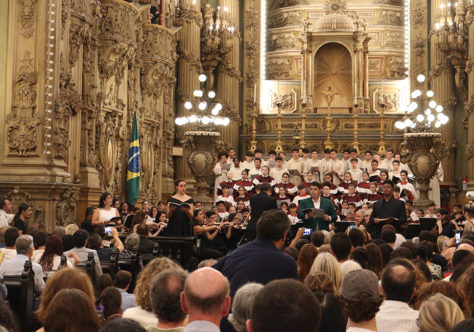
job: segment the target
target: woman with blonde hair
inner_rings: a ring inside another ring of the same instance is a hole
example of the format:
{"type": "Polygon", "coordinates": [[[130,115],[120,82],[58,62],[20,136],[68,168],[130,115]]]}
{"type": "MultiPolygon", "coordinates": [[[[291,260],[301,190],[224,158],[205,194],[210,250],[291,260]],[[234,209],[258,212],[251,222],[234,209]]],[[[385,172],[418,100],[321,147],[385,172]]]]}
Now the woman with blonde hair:
{"type": "Polygon", "coordinates": [[[158,319],[153,312],[151,300],[149,296],[150,286],[152,280],[154,276],[163,271],[172,268],[182,270],[181,266],[170,259],[165,257],[160,257],[154,259],[148,263],[138,276],[136,287],[134,291],[134,294],[136,298],[135,302],[137,306],[127,309],[123,314],[123,318],[130,318],[140,323],[145,328],[151,325],[156,327],[158,319]]]}
{"type": "Polygon", "coordinates": [[[36,314],[40,322],[44,323],[46,316],[46,312],[54,296],[61,290],[71,288],[80,290],[86,294],[93,304],[94,300],[94,289],[89,277],[86,273],[81,270],[74,268],[62,268],[50,277],[49,277],[41,296],[41,301],[38,310],[36,314]]]}
{"type": "Polygon", "coordinates": [[[332,254],[323,252],[317,255],[311,268],[309,274],[315,274],[318,272],[326,272],[329,276],[335,287],[336,293],[339,291],[341,283],[342,278],[342,274],[341,269],[337,261],[332,254]]]}
{"type": "Polygon", "coordinates": [[[442,294],[439,293],[432,296],[422,303],[419,313],[419,318],[417,322],[421,332],[447,332],[454,326],[465,318],[463,313],[458,305],[451,299],[442,294]]]}

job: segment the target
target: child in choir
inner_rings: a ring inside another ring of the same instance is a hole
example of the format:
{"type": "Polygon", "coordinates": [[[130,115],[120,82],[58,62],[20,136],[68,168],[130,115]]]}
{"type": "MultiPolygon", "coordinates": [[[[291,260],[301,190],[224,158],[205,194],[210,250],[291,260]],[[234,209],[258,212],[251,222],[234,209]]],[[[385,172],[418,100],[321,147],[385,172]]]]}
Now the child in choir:
{"type": "Polygon", "coordinates": [[[371,182],[379,182],[380,180],[380,171],[378,168],[378,161],[374,159],[371,162],[371,168],[368,173],[369,173],[369,178],[371,182]]]}
{"type": "Polygon", "coordinates": [[[344,171],[346,171],[350,169],[351,168],[351,164],[350,151],[349,149],[344,149],[343,152],[343,159],[341,160],[344,166],[344,171]]]}
{"type": "Polygon", "coordinates": [[[289,208],[288,210],[289,205],[286,201],[282,201],[280,205],[280,209],[287,214],[289,213],[289,208]]]}
{"type": "Polygon", "coordinates": [[[407,213],[407,222],[410,223],[419,223],[419,218],[417,214],[414,210],[413,201],[409,200],[407,200],[405,204],[405,206],[407,213]]]}
{"type": "Polygon", "coordinates": [[[288,216],[289,219],[292,225],[294,225],[302,221],[297,216],[298,207],[295,203],[291,203],[288,208],[289,211],[288,216]]]}
{"type": "Polygon", "coordinates": [[[282,176],[282,180],[281,182],[276,184],[274,189],[276,194],[279,194],[281,188],[285,188],[290,198],[294,197],[294,196],[297,192],[297,188],[293,183],[289,181],[289,174],[287,173],[283,173],[282,176]]]}
{"type": "Polygon", "coordinates": [[[362,168],[362,161],[359,157],[358,155],[358,151],[356,149],[352,149],[350,153],[351,159],[351,163],[352,161],[352,159],[357,159],[358,163],[358,167],[362,168]]]}
{"type": "Polygon", "coordinates": [[[372,152],[370,151],[366,151],[364,155],[364,159],[365,158],[360,166],[362,169],[363,170],[369,172],[372,168],[372,152]]]}
{"type": "Polygon", "coordinates": [[[395,160],[399,161],[400,165],[400,170],[406,170],[410,176],[412,173],[408,165],[407,164],[402,162],[401,159],[401,155],[400,153],[396,153],[394,157],[394,161],[395,160]]]}
{"type": "Polygon", "coordinates": [[[299,201],[302,199],[308,198],[309,196],[306,191],[306,188],[304,184],[300,184],[297,188],[298,188],[298,195],[293,199],[293,203],[297,206],[299,205],[299,201]]]}
{"type": "Polygon", "coordinates": [[[395,185],[399,183],[401,179],[400,171],[401,173],[400,166],[400,162],[397,160],[393,160],[392,163],[392,169],[389,173],[389,178],[395,185]]]}
{"type": "MultiPolygon", "coordinates": [[[[337,198],[336,194],[332,194],[331,191],[333,191],[333,189],[331,189],[332,184],[329,182],[324,182],[322,185],[322,192],[321,196],[327,199],[331,200],[331,201],[335,207],[337,203],[337,198]]],[[[337,187],[336,189],[336,193],[337,193],[337,187]]]]}
{"type": "Polygon", "coordinates": [[[344,175],[344,164],[341,160],[337,159],[337,152],[335,149],[331,149],[330,154],[331,161],[329,165],[330,165],[329,169],[325,172],[330,173],[333,175],[333,180],[334,184],[338,185],[343,177],[344,175]]]}
{"type": "Polygon", "coordinates": [[[404,170],[400,172],[400,176],[401,176],[400,182],[398,185],[401,191],[403,191],[403,197],[405,198],[413,201],[414,199],[419,198],[416,196],[418,196],[414,186],[412,184],[408,182],[408,171],[404,170]]]}
{"type": "Polygon", "coordinates": [[[388,172],[386,170],[382,170],[381,172],[380,170],[380,178],[378,182],[377,183],[377,190],[381,193],[383,193],[383,186],[384,182],[388,179],[388,172]]]}
{"type": "Polygon", "coordinates": [[[320,171],[322,176],[324,176],[329,173],[331,161],[330,154],[331,149],[325,149],[323,152],[323,158],[320,162],[320,171]]]}
{"type": "Polygon", "coordinates": [[[423,218],[425,216],[424,211],[423,209],[417,209],[416,212],[418,219],[421,218],[423,218]]]}
{"type": "Polygon", "coordinates": [[[340,208],[338,214],[339,217],[341,221],[345,221],[346,216],[348,212],[348,202],[346,201],[342,201],[341,199],[340,208]]]}
{"type": "Polygon", "coordinates": [[[287,189],[285,187],[281,187],[276,196],[277,206],[281,207],[281,204],[284,202],[288,203],[287,204],[291,203],[291,197],[288,193],[287,189]]]}
{"type": "Polygon", "coordinates": [[[251,151],[247,151],[245,157],[245,161],[242,161],[240,165],[240,167],[244,168],[249,170],[254,168],[254,162],[253,157],[254,159],[254,155],[251,151]]]}
{"type": "Polygon", "coordinates": [[[303,148],[301,149],[302,157],[300,159],[302,162],[304,166],[309,160],[309,156],[310,152],[308,148],[303,148]]]}
{"type": "Polygon", "coordinates": [[[232,159],[233,163],[233,164],[230,169],[230,170],[232,174],[232,179],[235,181],[237,181],[241,179],[241,173],[244,168],[240,166],[240,161],[237,156],[232,159]]]}
{"type": "Polygon", "coordinates": [[[362,175],[362,181],[357,184],[357,190],[356,190],[365,200],[366,195],[370,193],[370,185],[369,176],[368,172],[363,172],[362,175]]]}
{"type": "Polygon", "coordinates": [[[231,149],[230,147],[227,151],[228,155],[228,160],[232,161],[236,155],[236,153],[235,149],[231,147],[231,149]]]}
{"type": "Polygon", "coordinates": [[[271,169],[270,174],[271,177],[277,181],[281,181],[283,173],[288,173],[288,171],[287,169],[283,167],[283,159],[279,156],[280,157],[276,157],[275,162],[276,160],[276,164],[275,168],[271,169]]]}
{"type": "Polygon", "coordinates": [[[348,189],[351,184],[353,185],[352,177],[350,172],[345,172],[344,175],[343,181],[339,183],[338,190],[340,194],[341,195],[346,194],[348,193],[348,189]]]}
{"type": "Polygon", "coordinates": [[[393,166],[392,161],[393,163],[393,151],[392,149],[388,149],[387,151],[386,149],[386,154],[385,159],[380,162],[379,163],[379,168],[382,169],[386,170],[389,172],[392,170],[393,166]]]}
{"type": "Polygon", "coordinates": [[[226,174],[229,169],[230,169],[230,164],[227,164],[228,153],[224,152],[219,152],[218,157],[219,161],[215,166],[213,170],[215,177],[215,187],[214,194],[215,192],[215,197],[217,197],[218,187],[220,183],[226,180],[226,174]],[[226,169],[226,167],[229,167],[229,168],[226,169]]]}
{"type": "Polygon", "coordinates": [[[304,163],[300,160],[299,155],[299,150],[298,148],[294,148],[292,152],[292,159],[291,159],[287,162],[286,167],[292,174],[290,174],[290,181],[296,185],[296,186],[300,184],[301,182],[301,178],[304,168],[304,163]]]}
{"type": "Polygon", "coordinates": [[[265,165],[269,167],[269,169],[276,167],[276,152],[274,150],[270,150],[269,153],[269,159],[262,164],[262,166],[266,166],[265,165]]]}
{"type": "Polygon", "coordinates": [[[252,182],[248,177],[249,170],[248,169],[244,169],[241,173],[241,179],[236,182],[233,188],[234,190],[235,195],[233,196],[237,197],[239,195],[238,191],[239,187],[243,187],[248,194],[253,193],[254,186],[252,182]]]}
{"type": "Polygon", "coordinates": [[[395,187],[394,185],[393,191],[393,195],[395,199],[397,199],[401,200],[402,198],[400,197],[401,191],[400,187],[397,184],[395,187]]]}
{"type": "Polygon", "coordinates": [[[219,222],[223,222],[227,220],[229,214],[226,208],[226,206],[225,201],[220,200],[222,201],[217,201],[216,204],[217,209],[218,219],[219,222]]]}
{"type": "Polygon", "coordinates": [[[333,178],[332,174],[326,174],[324,177],[324,182],[330,183],[330,191],[331,195],[337,196],[338,194],[338,186],[333,183],[333,178]]]}
{"type": "Polygon", "coordinates": [[[286,163],[287,165],[286,154],[284,152],[280,152],[279,155],[280,158],[282,158],[282,167],[287,168],[286,163]]]}
{"type": "Polygon", "coordinates": [[[359,183],[363,181],[362,175],[363,173],[361,169],[359,167],[359,163],[357,158],[352,158],[350,161],[350,165],[351,165],[350,169],[347,171],[351,174],[352,180],[356,182],[357,183],[359,183]]]}
{"type": "Polygon", "coordinates": [[[371,183],[370,184],[370,192],[367,194],[365,199],[365,203],[369,204],[373,204],[377,201],[383,198],[382,194],[378,193],[377,190],[377,184],[373,182],[371,183]]]}
{"type": "Polygon", "coordinates": [[[226,180],[218,184],[217,189],[217,195],[221,195],[222,193],[222,188],[227,187],[229,190],[229,194],[232,194],[233,192],[233,188],[235,184],[236,183],[232,180],[233,174],[230,170],[226,172],[226,180]]]}
{"type": "Polygon", "coordinates": [[[235,201],[244,201],[246,207],[249,207],[250,203],[248,192],[246,190],[243,186],[239,186],[241,187],[238,187],[237,191],[236,191],[238,195],[236,196],[235,201]]]}
{"type": "Polygon", "coordinates": [[[274,186],[275,184],[274,178],[270,176],[269,175],[270,168],[269,167],[265,165],[266,166],[262,166],[262,174],[257,176],[253,181],[253,183],[255,186],[264,183],[270,183],[271,186],[274,186]]]}
{"type": "Polygon", "coordinates": [[[242,200],[238,200],[236,204],[236,212],[238,213],[242,213],[242,210],[246,208],[245,202],[242,200]]]}
{"type": "Polygon", "coordinates": [[[252,169],[250,169],[249,174],[250,179],[252,180],[259,175],[262,175],[262,160],[259,158],[255,158],[254,161],[254,168],[252,169]]]}
{"type": "Polygon", "coordinates": [[[220,201],[227,202],[231,205],[234,205],[235,203],[233,196],[229,194],[229,188],[224,186],[222,189],[222,194],[217,197],[217,201],[220,201]]]}
{"type": "Polygon", "coordinates": [[[354,203],[356,207],[360,207],[358,206],[362,205],[363,201],[362,197],[358,194],[355,192],[356,187],[355,185],[351,183],[348,187],[348,193],[343,195],[342,198],[343,200],[348,202],[350,203],[354,203]]]}
{"type": "MultiPolygon", "coordinates": [[[[311,159],[308,159],[308,160],[305,165],[305,169],[304,171],[306,175],[311,171],[314,181],[320,182],[320,170],[321,162],[318,158],[318,151],[314,148],[311,152],[311,159]]],[[[306,182],[310,183],[310,181],[306,180],[306,182]]]]}

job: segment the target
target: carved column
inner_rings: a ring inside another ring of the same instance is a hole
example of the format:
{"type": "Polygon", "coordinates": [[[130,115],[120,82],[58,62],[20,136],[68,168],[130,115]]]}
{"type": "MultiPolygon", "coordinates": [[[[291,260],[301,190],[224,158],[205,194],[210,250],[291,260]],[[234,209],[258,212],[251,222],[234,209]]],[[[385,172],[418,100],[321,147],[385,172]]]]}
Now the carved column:
{"type": "MultiPolygon", "coordinates": [[[[443,147],[437,151],[441,160],[442,165],[444,172],[444,179],[443,184],[448,185],[454,185],[455,157],[455,152],[456,144],[454,134],[454,110],[457,102],[453,88],[452,80],[453,74],[447,55],[437,48],[435,41],[436,36],[433,36],[431,46],[431,71],[430,75],[431,85],[431,89],[434,92],[435,100],[445,108],[445,114],[450,118],[449,122],[438,130],[442,135],[441,139],[442,145],[437,145],[443,147]]],[[[434,26],[435,22],[439,22],[441,13],[440,4],[446,2],[441,0],[433,0],[431,3],[431,20],[430,27],[434,26]]]]}
{"type": "MultiPolygon", "coordinates": [[[[196,0],[196,4],[192,4],[191,1],[181,2],[180,12],[175,20],[175,24],[182,26],[178,49],[179,60],[178,63],[178,87],[177,91],[178,95],[176,108],[177,112],[176,117],[180,116],[184,116],[187,112],[184,107],[184,102],[192,97],[193,91],[200,88],[198,77],[202,72],[202,67],[200,61],[200,44],[201,28],[203,23],[200,8],[200,0],[196,0]]],[[[189,167],[187,159],[192,151],[188,147],[188,139],[183,134],[190,128],[187,126],[176,127],[177,132],[176,136],[178,140],[178,144],[183,147],[183,156],[177,159],[176,170],[176,178],[186,179],[188,185],[188,191],[192,194],[196,182],[189,167]]],[[[174,190],[172,183],[169,183],[169,189],[174,190]]],[[[169,194],[173,193],[170,190],[169,194]]]]}
{"type": "MultiPolygon", "coordinates": [[[[240,82],[242,79],[240,73],[240,40],[235,36],[226,33],[230,39],[225,41],[231,48],[230,52],[224,56],[218,68],[217,81],[217,95],[224,107],[222,114],[230,118],[232,122],[226,127],[222,127],[218,129],[221,134],[221,140],[228,145],[237,149],[239,138],[239,129],[241,120],[240,113],[240,82]]],[[[223,8],[228,8],[227,16],[227,20],[235,27],[237,31],[240,31],[239,26],[240,18],[239,1],[229,0],[220,0],[219,5],[223,8]]]]}
{"type": "MultiPolygon", "coordinates": [[[[469,190],[474,190],[474,71],[472,68],[472,62],[468,69],[468,95],[469,99],[468,103],[464,106],[464,124],[467,129],[467,138],[466,153],[468,172],[468,184],[469,190]]],[[[474,61],[474,23],[469,24],[469,44],[468,48],[469,56],[470,61],[474,61]]]]}

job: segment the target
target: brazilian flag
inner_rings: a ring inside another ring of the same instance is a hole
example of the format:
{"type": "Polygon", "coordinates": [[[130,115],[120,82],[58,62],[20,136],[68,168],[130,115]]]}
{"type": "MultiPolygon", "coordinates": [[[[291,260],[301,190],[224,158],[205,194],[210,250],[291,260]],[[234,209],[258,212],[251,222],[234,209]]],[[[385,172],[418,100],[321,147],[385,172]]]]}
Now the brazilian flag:
{"type": "Polygon", "coordinates": [[[127,170],[127,183],[126,188],[127,202],[132,205],[134,205],[138,199],[139,195],[140,177],[140,155],[139,140],[137,123],[136,112],[134,114],[131,134],[129,146],[129,154],[127,170]]]}

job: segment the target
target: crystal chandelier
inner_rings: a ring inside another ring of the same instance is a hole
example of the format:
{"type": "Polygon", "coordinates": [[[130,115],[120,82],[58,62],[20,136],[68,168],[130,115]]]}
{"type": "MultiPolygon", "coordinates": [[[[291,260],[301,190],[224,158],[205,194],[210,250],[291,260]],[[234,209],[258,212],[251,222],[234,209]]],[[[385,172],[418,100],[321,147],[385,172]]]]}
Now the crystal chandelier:
{"type": "Polygon", "coordinates": [[[184,107],[189,114],[185,116],[176,118],[175,121],[176,125],[181,126],[189,124],[193,125],[197,131],[208,131],[212,130],[217,126],[226,126],[230,123],[230,119],[226,117],[218,116],[223,107],[222,105],[214,100],[216,96],[215,91],[205,89],[205,83],[208,77],[202,73],[199,77],[201,88],[198,90],[194,90],[192,98],[184,103],[184,107]]]}
{"type": "MultiPolygon", "coordinates": [[[[412,102],[411,102],[406,111],[406,115],[404,119],[396,122],[395,127],[400,130],[406,130],[412,132],[430,132],[440,127],[449,121],[449,117],[443,113],[444,108],[433,100],[434,92],[429,90],[424,94],[419,87],[411,93],[412,102]]],[[[419,74],[417,78],[418,83],[421,85],[426,79],[425,75],[419,74]]]]}

